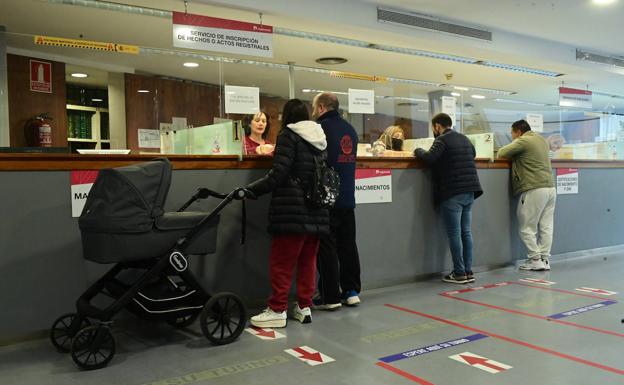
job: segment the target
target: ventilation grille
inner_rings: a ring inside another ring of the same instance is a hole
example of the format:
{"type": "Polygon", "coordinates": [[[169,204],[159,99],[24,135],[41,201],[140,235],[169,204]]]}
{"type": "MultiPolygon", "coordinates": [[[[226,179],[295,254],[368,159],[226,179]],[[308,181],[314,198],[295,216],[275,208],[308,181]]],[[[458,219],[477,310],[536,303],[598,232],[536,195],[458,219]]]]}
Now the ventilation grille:
{"type": "Polygon", "coordinates": [[[620,57],[602,55],[588,52],[576,49],[576,56],[577,60],[581,60],[593,62],[603,64],[621,67],[624,67],[624,58],[620,57]]]}
{"type": "Polygon", "coordinates": [[[393,10],[377,8],[377,18],[379,22],[387,22],[401,25],[438,31],[460,36],[473,38],[488,41],[492,41],[492,32],[445,22],[432,18],[417,14],[400,12],[393,10]]]}

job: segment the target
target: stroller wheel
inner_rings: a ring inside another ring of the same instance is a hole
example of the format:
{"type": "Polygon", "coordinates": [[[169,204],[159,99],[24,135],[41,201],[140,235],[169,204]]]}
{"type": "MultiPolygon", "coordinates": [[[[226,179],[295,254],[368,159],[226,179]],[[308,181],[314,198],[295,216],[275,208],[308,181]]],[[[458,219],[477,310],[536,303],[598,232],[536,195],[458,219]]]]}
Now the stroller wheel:
{"type": "Polygon", "coordinates": [[[245,327],[247,319],[246,310],[240,298],[232,293],[220,293],[211,297],[203,307],[200,318],[200,324],[205,337],[214,344],[218,345],[222,345],[231,343],[241,334],[245,327]]]}
{"type": "Polygon", "coordinates": [[[61,316],[55,320],[50,330],[50,339],[53,345],[59,352],[66,353],[70,352],[72,343],[72,339],[76,334],[77,332],[86,327],[91,325],[90,321],[86,318],[82,317],[78,319],[76,313],[69,313],[61,316]]]}
{"type": "Polygon", "coordinates": [[[81,368],[87,370],[99,369],[105,367],[115,354],[115,341],[108,326],[100,325],[96,325],[87,327],[79,331],[75,336],[72,342],[71,356],[75,363],[81,368]]]}
{"type": "Polygon", "coordinates": [[[168,319],[166,322],[170,325],[177,328],[184,328],[189,326],[194,323],[198,316],[199,316],[199,312],[192,314],[175,318],[172,319],[168,319]]]}

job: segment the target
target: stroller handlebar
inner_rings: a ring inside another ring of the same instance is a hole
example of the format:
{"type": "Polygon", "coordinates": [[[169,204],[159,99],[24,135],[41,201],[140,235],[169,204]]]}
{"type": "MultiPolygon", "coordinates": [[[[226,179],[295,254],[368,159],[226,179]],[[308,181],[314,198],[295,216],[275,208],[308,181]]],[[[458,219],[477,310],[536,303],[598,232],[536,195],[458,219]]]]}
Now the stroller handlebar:
{"type": "Polygon", "coordinates": [[[219,199],[231,201],[232,200],[257,199],[256,195],[248,189],[242,188],[237,188],[232,191],[228,194],[222,194],[204,187],[198,189],[195,193],[178,211],[179,212],[185,211],[188,207],[196,201],[201,199],[205,199],[210,197],[214,197],[219,199]]]}

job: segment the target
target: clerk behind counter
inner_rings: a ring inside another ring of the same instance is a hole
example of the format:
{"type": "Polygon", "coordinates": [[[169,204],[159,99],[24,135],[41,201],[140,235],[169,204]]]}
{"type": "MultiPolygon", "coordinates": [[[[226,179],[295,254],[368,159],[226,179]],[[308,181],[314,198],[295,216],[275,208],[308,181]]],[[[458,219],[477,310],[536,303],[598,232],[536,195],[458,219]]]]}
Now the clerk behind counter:
{"type": "Polygon", "coordinates": [[[413,157],[413,153],[409,151],[403,151],[403,143],[405,139],[404,130],[399,126],[394,125],[386,128],[379,138],[372,145],[371,151],[373,156],[402,157],[413,157]]]}
{"type": "Polygon", "coordinates": [[[244,143],[245,155],[272,155],[274,150],[274,145],[266,139],[270,129],[270,122],[267,115],[264,111],[260,111],[257,113],[244,118],[245,138],[244,143]]]}

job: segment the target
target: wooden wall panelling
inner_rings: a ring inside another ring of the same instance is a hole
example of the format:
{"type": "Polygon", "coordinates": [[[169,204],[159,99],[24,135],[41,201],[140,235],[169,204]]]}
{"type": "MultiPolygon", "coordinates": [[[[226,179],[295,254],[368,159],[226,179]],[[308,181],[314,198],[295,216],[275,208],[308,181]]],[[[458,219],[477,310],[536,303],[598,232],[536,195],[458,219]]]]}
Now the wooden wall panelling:
{"type": "Polygon", "coordinates": [[[28,119],[38,114],[46,112],[53,118],[52,124],[52,147],[67,147],[67,123],[66,100],[65,63],[20,56],[7,53],[8,91],[9,109],[10,143],[12,147],[22,147],[27,145],[24,133],[24,126],[28,119]],[[40,60],[52,63],[52,93],[30,92],[30,59],[40,60]]]}

